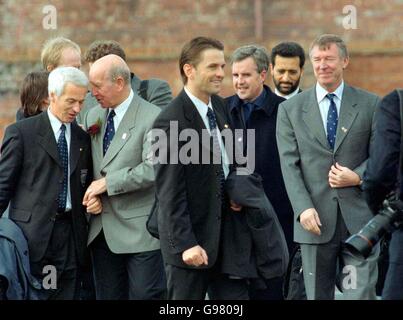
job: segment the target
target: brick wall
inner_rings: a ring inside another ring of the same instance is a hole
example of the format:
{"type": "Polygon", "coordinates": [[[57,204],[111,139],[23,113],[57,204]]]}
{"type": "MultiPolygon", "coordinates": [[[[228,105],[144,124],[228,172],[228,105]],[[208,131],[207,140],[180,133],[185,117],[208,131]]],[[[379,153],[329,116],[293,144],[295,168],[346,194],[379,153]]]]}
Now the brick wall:
{"type": "MultiPolygon", "coordinates": [[[[84,51],[94,39],[113,39],[119,41],[128,53],[130,67],[141,77],[158,77],[168,80],[175,94],[182,88],[177,65],[177,57],[184,42],[197,35],[206,35],[216,37],[224,42],[227,56],[238,46],[256,42],[269,48],[281,40],[297,40],[307,50],[312,39],[323,33],[335,33],[341,35],[346,41],[352,56],[350,65],[346,72],[346,80],[350,83],[382,95],[401,85],[403,77],[399,67],[403,61],[401,22],[403,18],[403,2],[399,0],[321,0],[280,0],[206,0],[202,1],[186,0],[94,0],[34,0],[26,1],[0,0],[0,142],[5,127],[13,121],[18,102],[18,89],[26,73],[40,68],[39,58],[42,43],[50,37],[60,35],[70,38],[78,43],[84,51]],[[357,15],[357,29],[344,29],[343,22],[347,14],[343,14],[343,8],[347,5],[354,5],[357,15]],[[43,23],[49,15],[42,12],[46,5],[52,5],[56,9],[57,29],[43,29],[43,23]],[[262,10],[254,10],[260,5],[262,10]]],[[[310,87],[314,82],[311,66],[307,61],[302,87],[310,87]]],[[[230,71],[228,67],[222,95],[232,94],[230,71]]]]}

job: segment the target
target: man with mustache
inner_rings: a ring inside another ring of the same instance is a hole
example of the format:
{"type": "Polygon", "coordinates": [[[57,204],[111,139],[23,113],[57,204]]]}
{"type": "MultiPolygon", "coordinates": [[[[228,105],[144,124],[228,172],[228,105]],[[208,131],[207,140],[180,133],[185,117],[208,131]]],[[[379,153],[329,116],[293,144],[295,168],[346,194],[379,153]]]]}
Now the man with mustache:
{"type": "Polygon", "coordinates": [[[271,52],[271,58],[270,69],[275,87],[275,93],[283,98],[288,99],[302,91],[299,87],[300,80],[303,73],[303,69],[305,61],[305,54],[303,49],[297,42],[282,42],[274,47],[271,52]]]}

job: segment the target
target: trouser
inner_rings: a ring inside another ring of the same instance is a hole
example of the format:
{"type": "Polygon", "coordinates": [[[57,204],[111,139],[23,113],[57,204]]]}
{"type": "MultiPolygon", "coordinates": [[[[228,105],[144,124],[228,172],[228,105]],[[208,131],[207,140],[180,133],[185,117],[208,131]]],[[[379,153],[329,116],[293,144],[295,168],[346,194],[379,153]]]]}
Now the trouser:
{"type": "Polygon", "coordinates": [[[193,269],[178,267],[166,263],[165,268],[167,276],[168,298],[170,300],[204,300],[207,292],[210,300],[248,300],[248,287],[246,279],[231,279],[225,274],[220,273],[217,266],[206,269],[193,269]]]}
{"type": "Polygon", "coordinates": [[[160,250],[156,250],[130,254],[118,254],[114,253],[109,249],[102,231],[90,245],[94,274],[96,297],[97,300],[141,300],[164,299],[166,294],[166,278],[161,254],[160,250]]]}
{"type": "Polygon", "coordinates": [[[52,232],[48,247],[43,258],[38,262],[31,262],[31,274],[41,281],[43,288],[39,294],[41,299],[48,300],[71,300],[78,299],[79,289],[79,282],[78,269],[72,225],[71,214],[69,218],[56,219],[52,232]],[[56,274],[52,273],[56,269],[56,274]]]}
{"type": "Polygon", "coordinates": [[[338,262],[341,266],[342,278],[341,282],[343,293],[343,298],[349,300],[369,300],[376,299],[375,287],[377,280],[377,260],[379,253],[379,246],[377,246],[366,260],[354,257],[345,247],[344,242],[350,235],[339,210],[338,211],[337,223],[335,233],[329,242],[322,244],[301,244],[301,249],[303,269],[304,281],[308,300],[333,300],[335,297],[335,290],[337,267],[338,262]]]}

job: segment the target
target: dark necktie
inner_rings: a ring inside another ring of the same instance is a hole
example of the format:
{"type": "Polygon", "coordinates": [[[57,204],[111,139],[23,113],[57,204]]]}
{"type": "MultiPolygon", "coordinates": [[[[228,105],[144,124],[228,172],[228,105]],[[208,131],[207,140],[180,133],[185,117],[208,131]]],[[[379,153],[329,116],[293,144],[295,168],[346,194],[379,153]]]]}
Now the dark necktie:
{"type": "Polygon", "coordinates": [[[115,132],[113,117],[115,116],[115,111],[113,110],[111,110],[108,116],[107,120],[107,124],[103,141],[103,155],[105,155],[107,151],[114,136],[115,132]]]}
{"type": "Polygon", "coordinates": [[[68,187],[68,149],[65,135],[66,127],[63,123],[60,128],[61,132],[58,139],[57,144],[59,155],[61,162],[63,170],[63,177],[62,188],[59,193],[58,200],[58,212],[64,212],[66,207],[68,187]]]}
{"type": "Polygon", "coordinates": [[[336,138],[336,134],[338,121],[338,117],[336,105],[333,99],[337,96],[336,95],[332,93],[330,93],[326,95],[327,99],[329,99],[330,103],[330,104],[327,117],[327,139],[332,150],[334,149],[335,142],[336,138]]]}
{"type": "Polygon", "coordinates": [[[254,104],[249,102],[248,103],[244,103],[242,107],[245,121],[245,123],[247,123],[253,110],[254,106],[254,104]]]}
{"type": "Polygon", "coordinates": [[[220,167],[219,172],[217,172],[219,178],[220,188],[221,195],[223,195],[223,190],[225,179],[225,177],[222,165],[222,159],[221,155],[222,155],[220,146],[217,126],[216,117],[214,111],[210,108],[208,108],[207,116],[209,121],[209,125],[211,133],[211,135],[213,139],[213,160],[214,158],[213,163],[221,163],[220,167]],[[220,159],[220,161],[219,162],[216,160],[220,159]]]}

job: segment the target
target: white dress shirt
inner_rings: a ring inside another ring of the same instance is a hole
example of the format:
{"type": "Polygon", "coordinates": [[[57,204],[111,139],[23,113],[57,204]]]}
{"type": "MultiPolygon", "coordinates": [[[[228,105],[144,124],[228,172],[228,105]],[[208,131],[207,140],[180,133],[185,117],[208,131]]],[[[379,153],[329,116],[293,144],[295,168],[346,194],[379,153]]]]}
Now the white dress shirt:
{"type": "Polygon", "coordinates": [[[291,93],[287,95],[284,95],[279,91],[277,89],[276,87],[275,90],[276,95],[280,96],[288,100],[289,99],[298,94],[300,89],[299,86],[296,90],[291,93]]]}
{"type": "MultiPolygon", "coordinates": [[[[191,93],[190,90],[185,87],[184,89],[186,93],[189,97],[195,106],[202,119],[205,126],[210,134],[211,135],[210,127],[209,122],[207,115],[208,108],[214,111],[212,106],[211,97],[208,104],[206,104],[198,98],[191,93]]],[[[222,165],[225,177],[226,178],[229,173],[229,160],[223,143],[221,134],[217,124],[217,131],[219,144],[221,151],[222,161],[222,165]]],[[[199,139],[203,139],[200,136],[199,139]]]]}
{"type": "Polygon", "coordinates": [[[325,89],[319,85],[319,83],[316,84],[316,95],[322,120],[324,128],[326,134],[327,136],[327,118],[330,105],[330,100],[325,96],[329,93],[333,93],[336,97],[332,98],[335,103],[337,111],[338,117],[339,119],[343,91],[344,87],[344,83],[342,80],[342,82],[337,89],[333,92],[329,92],[325,89]]]}
{"type": "MultiPolygon", "coordinates": [[[[131,88],[128,98],[125,100],[123,102],[113,109],[115,112],[115,116],[113,117],[114,125],[115,134],[121,122],[132,101],[134,94],[133,90],[131,88]]],[[[109,107],[108,116],[112,109],[110,108],[109,107]]]]}

